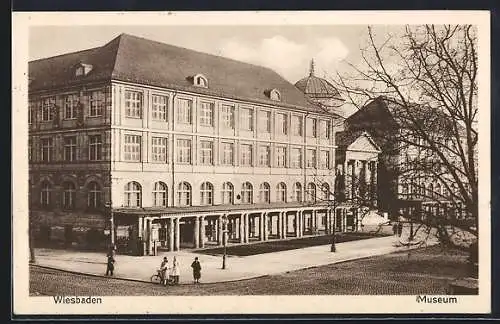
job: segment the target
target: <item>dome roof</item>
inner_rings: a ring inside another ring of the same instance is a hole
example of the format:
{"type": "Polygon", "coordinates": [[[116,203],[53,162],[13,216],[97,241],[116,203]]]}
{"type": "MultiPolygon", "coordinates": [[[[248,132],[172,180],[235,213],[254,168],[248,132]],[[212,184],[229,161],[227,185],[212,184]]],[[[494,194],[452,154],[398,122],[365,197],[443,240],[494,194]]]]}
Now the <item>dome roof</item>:
{"type": "Polygon", "coordinates": [[[339,97],[340,95],[339,91],[329,82],[327,80],[318,77],[314,75],[314,61],[311,61],[310,74],[306,77],[296,82],[295,86],[305,94],[311,97],[316,98],[326,98],[339,97]]]}

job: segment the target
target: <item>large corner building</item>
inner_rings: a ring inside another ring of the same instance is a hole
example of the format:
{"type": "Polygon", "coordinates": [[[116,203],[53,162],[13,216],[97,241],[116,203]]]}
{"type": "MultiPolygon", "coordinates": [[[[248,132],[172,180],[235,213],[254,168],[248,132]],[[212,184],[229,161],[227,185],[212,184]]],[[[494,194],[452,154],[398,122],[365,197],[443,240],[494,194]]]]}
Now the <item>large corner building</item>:
{"type": "Polygon", "coordinates": [[[332,207],[336,163],[335,138],[337,117],[316,104],[301,90],[270,69],[123,34],[100,47],[29,62],[29,146],[30,216],[40,242],[61,242],[65,244],[97,248],[113,243],[124,253],[152,254],[158,246],[171,251],[222,244],[224,231],[229,242],[243,243],[331,233],[334,225],[339,230],[356,230],[355,211],[341,206],[332,207]]]}

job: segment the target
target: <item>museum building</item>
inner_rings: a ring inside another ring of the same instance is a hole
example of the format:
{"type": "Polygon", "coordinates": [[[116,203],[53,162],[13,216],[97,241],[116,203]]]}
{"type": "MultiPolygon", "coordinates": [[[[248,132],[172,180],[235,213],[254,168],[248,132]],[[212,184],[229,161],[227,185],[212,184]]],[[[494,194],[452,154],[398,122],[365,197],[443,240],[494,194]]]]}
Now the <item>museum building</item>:
{"type": "Polygon", "coordinates": [[[334,203],[335,173],[352,163],[345,151],[369,150],[369,161],[354,163],[371,184],[376,183],[378,149],[366,133],[344,145],[343,162],[336,158],[335,134],[343,128],[338,116],[313,100],[301,88],[290,83],[270,69],[121,33],[104,46],[29,62],[29,140],[30,222],[39,244],[53,243],[90,248],[104,248],[114,243],[122,253],[155,254],[157,249],[176,250],[228,243],[245,243],[331,233],[358,229],[357,210],[350,205],[334,203]]]}

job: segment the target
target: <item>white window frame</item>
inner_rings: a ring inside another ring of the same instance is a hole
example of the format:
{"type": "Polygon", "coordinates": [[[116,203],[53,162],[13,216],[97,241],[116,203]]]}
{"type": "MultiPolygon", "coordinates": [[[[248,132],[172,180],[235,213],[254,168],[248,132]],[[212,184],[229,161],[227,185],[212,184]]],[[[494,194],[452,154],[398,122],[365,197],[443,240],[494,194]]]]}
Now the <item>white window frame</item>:
{"type": "Polygon", "coordinates": [[[306,131],[307,137],[311,137],[316,138],[317,136],[317,119],[315,118],[309,117],[307,118],[306,119],[306,131]]]}
{"type": "Polygon", "coordinates": [[[272,114],[271,111],[266,110],[263,110],[259,111],[259,131],[260,131],[264,133],[271,133],[272,118],[272,114]]]}
{"type": "Polygon", "coordinates": [[[293,196],[294,194],[294,200],[297,202],[302,202],[303,198],[302,185],[300,182],[296,182],[294,185],[294,191],[293,196]]]}
{"type": "Polygon", "coordinates": [[[234,185],[230,182],[224,182],[222,186],[221,197],[222,201],[220,202],[223,204],[234,204],[234,185]]]}
{"type": "Polygon", "coordinates": [[[124,190],[124,206],[129,207],[141,207],[142,205],[142,186],[138,183],[133,181],[126,183],[124,190]]]}
{"type": "Polygon", "coordinates": [[[89,97],[89,117],[99,117],[103,115],[104,92],[100,90],[94,90],[96,91],[91,91],[89,97]]]}
{"type": "Polygon", "coordinates": [[[191,185],[187,182],[182,182],[178,184],[177,197],[177,205],[180,206],[191,206],[192,202],[192,189],[191,185]]]}
{"type": "Polygon", "coordinates": [[[259,202],[262,203],[270,203],[270,187],[269,183],[265,182],[264,182],[260,184],[259,189],[259,202]]]}
{"type": "Polygon", "coordinates": [[[285,168],[287,165],[287,147],[285,146],[277,146],[276,149],[276,167],[285,168]]]}
{"type": "Polygon", "coordinates": [[[303,156],[303,152],[302,148],[291,148],[290,157],[291,158],[290,165],[291,168],[302,168],[303,161],[302,154],[303,156]],[[298,153],[297,155],[294,153],[298,153]]]}
{"type": "Polygon", "coordinates": [[[223,104],[221,107],[221,111],[222,119],[221,117],[222,124],[225,128],[232,129],[236,128],[235,127],[235,106],[223,104]]]}
{"type": "Polygon", "coordinates": [[[214,146],[214,142],[211,140],[200,140],[200,164],[205,165],[213,165],[213,159],[214,153],[213,155],[214,146]]]}
{"type": "Polygon", "coordinates": [[[102,160],[102,137],[99,133],[94,135],[90,135],[88,136],[89,146],[89,160],[92,161],[98,161],[102,160]]]}
{"type": "Polygon", "coordinates": [[[64,139],[64,161],[69,162],[78,160],[77,159],[77,138],[74,134],[73,136],[65,136],[64,139]]]}
{"type": "Polygon", "coordinates": [[[67,181],[63,183],[62,202],[62,208],[65,209],[71,209],[75,208],[76,198],[76,187],[74,183],[70,181],[67,181]]]}
{"type": "Polygon", "coordinates": [[[158,181],[154,183],[152,195],[152,202],[153,206],[158,207],[167,207],[168,199],[168,188],[166,184],[160,181],[158,181]]]}
{"type": "Polygon", "coordinates": [[[284,113],[276,113],[276,122],[277,126],[276,129],[279,135],[287,135],[288,133],[288,114],[284,113]]]}
{"type": "Polygon", "coordinates": [[[320,168],[323,169],[329,169],[330,167],[330,151],[326,150],[320,150],[320,168]]]}
{"type": "Polygon", "coordinates": [[[134,162],[138,162],[142,161],[142,135],[126,134],[124,136],[124,159],[125,161],[134,162]]]}
{"type": "Polygon", "coordinates": [[[181,139],[177,139],[177,143],[176,148],[177,152],[177,163],[182,164],[191,164],[192,162],[192,141],[193,140],[189,139],[179,138],[181,139]]]}
{"type": "Polygon", "coordinates": [[[77,113],[76,108],[79,100],[78,99],[78,94],[69,94],[64,97],[64,119],[68,120],[77,118],[77,113]]]}
{"type": "Polygon", "coordinates": [[[240,127],[242,130],[249,131],[253,131],[254,129],[254,109],[250,108],[241,108],[240,111],[240,116],[241,123],[240,127]]]}
{"type": "Polygon", "coordinates": [[[101,206],[102,202],[102,192],[101,187],[97,182],[93,181],[88,184],[87,202],[87,206],[90,208],[98,208],[101,206]]]}
{"type": "Polygon", "coordinates": [[[49,98],[45,98],[42,100],[42,104],[41,121],[44,122],[48,122],[52,121],[54,117],[52,109],[55,104],[55,98],[53,97],[47,97],[49,98]]]}
{"type": "Polygon", "coordinates": [[[294,136],[298,136],[302,137],[303,135],[303,117],[298,115],[292,115],[291,125],[292,131],[292,135],[294,136]]]}
{"type": "Polygon", "coordinates": [[[176,104],[176,114],[177,116],[176,121],[181,124],[192,124],[192,117],[193,101],[189,99],[182,98],[178,98],[176,104]]]}
{"type": "Polygon", "coordinates": [[[253,146],[252,144],[248,144],[244,143],[246,144],[240,144],[240,165],[243,166],[252,166],[253,164],[253,146]]]}
{"type": "Polygon", "coordinates": [[[250,182],[246,182],[242,184],[241,196],[241,200],[243,204],[249,204],[253,203],[253,186],[250,182]]]}
{"type": "Polygon", "coordinates": [[[168,139],[167,137],[157,136],[152,136],[151,141],[151,154],[152,162],[165,163],[167,163],[168,159],[168,139]]]}
{"type": "Polygon", "coordinates": [[[222,155],[221,164],[224,165],[234,165],[234,143],[228,142],[221,142],[221,147],[222,155]]]}
{"type": "Polygon", "coordinates": [[[40,146],[41,150],[40,161],[43,162],[49,162],[53,160],[53,150],[54,148],[53,143],[53,139],[51,138],[41,138],[40,141],[40,146]]]}
{"type": "Polygon", "coordinates": [[[152,94],[152,119],[156,121],[161,121],[166,122],[168,118],[168,96],[156,94],[152,94]]]}
{"type": "Polygon", "coordinates": [[[285,183],[283,182],[279,182],[276,188],[276,201],[279,202],[287,202],[287,188],[285,183]]]}
{"type": "Polygon", "coordinates": [[[259,145],[259,166],[270,167],[271,159],[271,149],[270,145],[259,145]]]}
{"type": "Polygon", "coordinates": [[[315,149],[307,149],[306,152],[306,168],[316,168],[317,162],[317,150],[315,149]]]}
{"type": "Polygon", "coordinates": [[[213,184],[209,182],[203,182],[200,188],[200,205],[213,205],[213,193],[214,191],[213,184]]]}
{"type": "Polygon", "coordinates": [[[201,102],[200,105],[200,125],[202,126],[209,127],[213,127],[214,125],[214,112],[215,106],[213,102],[201,102]]]}
{"type": "Polygon", "coordinates": [[[131,90],[125,90],[125,118],[134,118],[141,119],[143,115],[143,94],[141,91],[131,90]]]}

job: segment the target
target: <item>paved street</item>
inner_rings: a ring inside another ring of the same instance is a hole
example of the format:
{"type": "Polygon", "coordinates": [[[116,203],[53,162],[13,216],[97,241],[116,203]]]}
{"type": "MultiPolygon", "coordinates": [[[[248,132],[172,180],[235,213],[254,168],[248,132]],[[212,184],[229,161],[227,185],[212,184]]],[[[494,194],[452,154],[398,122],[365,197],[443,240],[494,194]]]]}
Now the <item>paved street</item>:
{"type": "MultiPolygon", "coordinates": [[[[199,257],[202,265],[202,282],[207,283],[221,282],[253,278],[266,275],[271,275],[318,266],[401,251],[405,251],[407,247],[399,245],[399,238],[392,236],[340,243],[337,246],[337,253],[331,253],[329,245],[324,245],[291,250],[260,254],[241,257],[233,256],[227,257],[227,270],[221,270],[222,260],[221,255],[213,255],[199,254],[188,250],[171,253],[167,252],[156,256],[149,256],[141,257],[122,255],[116,256],[115,276],[122,278],[149,281],[152,274],[156,272],[164,256],[168,256],[171,263],[174,255],[180,263],[181,275],[180,284],[190,284],[192,279],[190,265],[195,257],[199,257]]],[[[37,264],[63,270],[68,270],[86,274],[103,275],[106,268],[106,259],[103,253],[80,252],[65,250],[36,249],[37,264]]],[[[437,240],[431,239],[428,244],[433,245],[437,240]]]]}
{"type": "Polygon", "coordinates": [[[465,253],[456,251],[443,251],[437,246],[412,251],[408,259],[408,252],[395,253],[340,263],[327,265],[258,278],[224,283],[182,285],[174,287],[164,287],[147,283],[69,273],[57,270],[50,270],[34,267],[30,268],[30,293],[36,292],[47,295],[127,295],[131,296],[146,295],[150,296],[159,295],[281,295],[328,294],[341,295],[352,294],[356,295],[385,294],[445,294],[448,281],[465,275],[465,253]]]}

